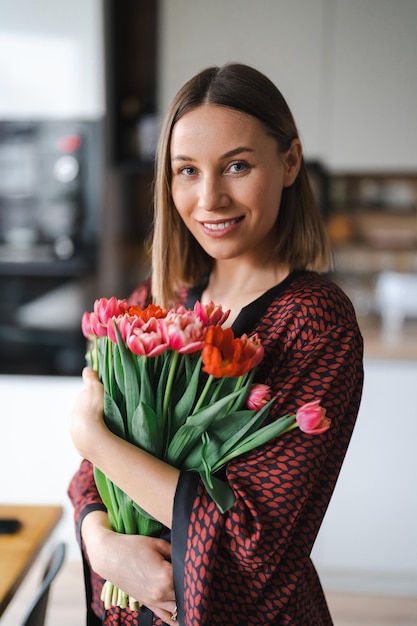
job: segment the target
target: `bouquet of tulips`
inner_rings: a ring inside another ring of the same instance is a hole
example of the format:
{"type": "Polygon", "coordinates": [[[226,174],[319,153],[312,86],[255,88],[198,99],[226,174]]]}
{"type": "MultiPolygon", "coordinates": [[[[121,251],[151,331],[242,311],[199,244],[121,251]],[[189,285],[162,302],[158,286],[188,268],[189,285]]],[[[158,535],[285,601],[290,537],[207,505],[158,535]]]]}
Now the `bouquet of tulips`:
{"type": "MultiPolygon", "coordinates": [[[[82,320],[83,335],[90,341],[89,360],[104,386],[104,408],[106,425],[117,435],[179,469],[198,472],[208,492],[223,513],[233,505],[234,495],[227,483],[218,479],[214,474],[232,459],[298,426],[306,432],[320,433],[330,426],[323,410],[316,401],[306,405],[294,415],[287,415],[263,426],[274,399],[269,397],[269,386],[253,385],[253,379],[256,368],[263,358],[264,351],[257,335],[236,337],[231,328],[221,328],[229,314],[213,303],[204,306],[198,301],[192,310],[181,306],[167,311],[153,304],[143,309],[113,297],[95,300],[93,311],[84,313],[82,320]]],[[[151,517],[95,467],[95,479],[100,494],[107,508],[112,529],[121,533],[157,536],[162,529],[161,524],[151,517]]],[[[107,582],[104,588],[104,607],[115,605],[126,606],[129,598],[107,582]]]]}

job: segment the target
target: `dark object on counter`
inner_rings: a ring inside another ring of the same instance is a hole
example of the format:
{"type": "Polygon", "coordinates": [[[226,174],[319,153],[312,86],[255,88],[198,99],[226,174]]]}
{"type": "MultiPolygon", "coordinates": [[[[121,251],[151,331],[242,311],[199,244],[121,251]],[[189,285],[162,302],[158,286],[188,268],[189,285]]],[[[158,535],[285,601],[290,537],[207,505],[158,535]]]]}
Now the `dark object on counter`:
{"type": "Polygon", "coordinates": [[[16,518],[4,518],[0,520],[0,534],[12,534],[16,533],[20,529],[22,525],[20,520],[16,518]]]}

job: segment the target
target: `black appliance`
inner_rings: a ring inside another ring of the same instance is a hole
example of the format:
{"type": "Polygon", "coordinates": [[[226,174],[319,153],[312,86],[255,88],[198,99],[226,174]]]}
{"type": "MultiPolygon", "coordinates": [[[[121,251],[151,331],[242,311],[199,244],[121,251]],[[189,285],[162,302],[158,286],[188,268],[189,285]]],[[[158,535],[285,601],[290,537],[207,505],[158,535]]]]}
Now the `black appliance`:
{"type": "Polygon", "coordinates": [[[101,121],[0,121],[0,373],[43,374],[77,374],[84,361],[84,342],[80,336],[78,320],[82,313],[83,299],[90,305],[85,286],[94,274],[98,248],[102,185],[101,140],[101,121]]]}

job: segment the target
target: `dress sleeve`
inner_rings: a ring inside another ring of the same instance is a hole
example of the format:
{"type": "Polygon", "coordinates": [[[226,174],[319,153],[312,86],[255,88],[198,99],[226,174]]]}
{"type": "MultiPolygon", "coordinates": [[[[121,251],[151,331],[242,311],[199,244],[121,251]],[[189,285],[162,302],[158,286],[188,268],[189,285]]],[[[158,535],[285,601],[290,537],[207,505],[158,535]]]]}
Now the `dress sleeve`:
{"type": "Polygon", "coordinates": [[[81,464],[78,470],[71,480],[68,490],[68,495],[74,508],[74,516],[77,540],[81,546],[81,535],[80,531],[82,522],[86,515],[90,512],[96,510],[106,511],[106,508],[101,499],[96,488],[93,472],[93,467],[91,463],[84,459],[81,464]]]}
{"type": "MultiPolygon", "coordinates": [[[[288,587],[299,588],[308,566],[310,553],[331,497],[352,433],[360,401],[363,377],[362,364],[362,339],[355,320],[345,323],[337,323],[316,307],[310,315],[290,303],[277,324],[265,318],[265,359],[257,373],[258,381],[270,385],[276,398],[269,420],[273,420],[315,399],[319,399],[331,421],[331,429],[320,435],[308,435],[296,429],[230,462],[227,467],[226,476],[236,498],[234,506],[222,515],[199,482],[192,504],[188,506],[189,518],[186,530],[173,526],[173,546],[178,542],[174,532],[186,533],[185,546],[182,562],[185,566],[183,583],[185,615],[207,613],[214,624],[221,613],[224,623],[233,623],[233,615],[239,614],[244,619],[253,606],[258,606],[260,612],[279,604],[276,615],[285,603],[284,595],[292,596],[288,587]],[[246,589],[246,598],[242,596],[242,589],[246,589]]],[[[181,492],[189,481],[179,481],[175,513],[191,496],[181,492]]]]}

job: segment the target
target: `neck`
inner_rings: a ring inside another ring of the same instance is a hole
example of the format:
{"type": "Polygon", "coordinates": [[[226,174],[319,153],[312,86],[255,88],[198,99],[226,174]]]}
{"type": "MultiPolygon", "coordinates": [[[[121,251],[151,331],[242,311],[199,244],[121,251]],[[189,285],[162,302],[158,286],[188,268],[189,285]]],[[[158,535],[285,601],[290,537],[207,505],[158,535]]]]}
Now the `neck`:
{"type": "Polygon", "coordinates": [[[240,259],[237,263],[232,261],[217,262],[210,275],[208,284],[202,295],[202,302],[207,304],[210,300],[226,309],[230,309],[231,313],[225,325],[231,325],[243,307],[249,304],[271,288],[281,282],[289,275],[288,267],[265,266],[261,267],[246,266],[240,259]]]}

